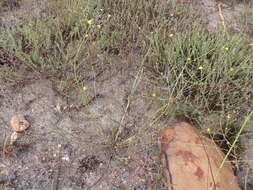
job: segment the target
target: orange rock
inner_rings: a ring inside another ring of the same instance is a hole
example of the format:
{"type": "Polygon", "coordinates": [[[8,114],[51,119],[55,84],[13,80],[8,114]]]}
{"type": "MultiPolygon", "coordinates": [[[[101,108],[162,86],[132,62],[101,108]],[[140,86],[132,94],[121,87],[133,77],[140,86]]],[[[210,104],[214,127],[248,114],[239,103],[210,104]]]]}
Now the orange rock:
{"type": "Polygon", "coordinates": [[[161,144],[162,162],[164,166],[165,175],[169,189],[178,190],[238,190],[240,189],[236,178],[233,173],[230,163],[226,161],[221,169],[219,169],[224,158],[224,155],[213,141],[203,135],[195,128],[188,123],[182,122],[168,128],[164,129],[161,135],[161,144]]]}

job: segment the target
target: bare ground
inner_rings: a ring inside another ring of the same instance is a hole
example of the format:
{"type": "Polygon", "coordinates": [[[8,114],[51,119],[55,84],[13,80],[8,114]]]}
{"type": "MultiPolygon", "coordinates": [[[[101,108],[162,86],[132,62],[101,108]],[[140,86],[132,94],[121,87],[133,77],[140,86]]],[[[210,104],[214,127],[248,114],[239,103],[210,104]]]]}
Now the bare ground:
{"type": "Polygon", "coordinates": [[[96,97],[80,110],[73,109],[53,91],[52,82],[45,80],[39,80],[22,88],[1,92],[0,106],[1,130],[0,142],[3,142],[1,147],[0,168],[2,172],[2,188],[12,187],[16,189],[67,189],[146,189],[152,186],[161,186],[159,166],[159,151],[157,142],[158,138],[157,134],[162,127],[161,123],[151,124],[154,115],[153,111],[159,106],[159,101],[150,95],[153,90],[158,90],[143,71],[142,67],[124,60],[123,63],[104,70],[100,76],[86,84],[90,97],[96,97]],[[15,114],[24,114],[31,124],[31,128],[25,132],[14,145],[8,145],[8,138],[10,134],[9,120],[15,114]],[[119,136],[117,142],[113,143],[113,135],[121,125],[123,129],[119,136]],[[133,85],[137,82],[136,91],[133,85]]]}

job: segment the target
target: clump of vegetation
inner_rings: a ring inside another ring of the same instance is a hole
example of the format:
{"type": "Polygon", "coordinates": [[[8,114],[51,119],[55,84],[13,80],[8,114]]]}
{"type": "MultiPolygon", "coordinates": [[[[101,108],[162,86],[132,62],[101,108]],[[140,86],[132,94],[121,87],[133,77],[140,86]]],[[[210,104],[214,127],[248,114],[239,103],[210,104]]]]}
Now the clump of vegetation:
{"type": "Polygon", "coordinates": [[[157,72],[161,74],[166,81],[172,98],[178,103],[180,102],[196,108],[201,115],[212,112],[223,112],[224,118],[228,115],[232,115],[228,118],[237,120],[239,115],[246,113],[251,109],[252,91],[252,44],[245,44],[243,40],[238,36],[231,36],[224,32],[220,32],[215,34],[209,35],[205,33],[202,27],[196,26],[193,30],[187,33],[176,33],[170,39],[164,30],[164,37],[155,36],[153,42],[153,59],[156,63],[155,68],[157,72]]]}

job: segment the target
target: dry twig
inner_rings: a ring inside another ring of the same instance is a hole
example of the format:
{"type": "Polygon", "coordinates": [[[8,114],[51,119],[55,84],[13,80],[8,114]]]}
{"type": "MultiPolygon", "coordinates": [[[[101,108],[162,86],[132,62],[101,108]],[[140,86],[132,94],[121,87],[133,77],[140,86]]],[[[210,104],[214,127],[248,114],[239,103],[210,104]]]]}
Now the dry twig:
{"type": "Polygon", "coordinates": [[[223,7],[221,3],[219,3],[218,6],[218,13],[220,17],[222,24],[224,28],[225,29],[226,29],[224,17],[222,13],[222,9],[223,7]]]}

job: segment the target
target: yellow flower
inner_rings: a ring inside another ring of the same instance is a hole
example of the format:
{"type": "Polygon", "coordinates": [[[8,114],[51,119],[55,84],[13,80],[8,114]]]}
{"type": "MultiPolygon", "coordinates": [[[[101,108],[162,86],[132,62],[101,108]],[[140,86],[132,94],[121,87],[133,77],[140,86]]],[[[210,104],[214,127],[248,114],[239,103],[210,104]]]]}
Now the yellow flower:
{"type": "Polygon", "coordinates": [[[175,15],[172,13],[169,15],[172,17],[175,15]]]}
{"type": "Polygon", "coordinates": [[[253,43],[250,43],[249,46],[253,46],[253,43]]]}
{"type": "Polygon", "coordinates": [[[233,117],[232,116],[231,114],[227,114],[226,118],[229,120],[233,117]]]}
{"type": "Polygon", "coordinates": [[[83,86],[82,89],[83,91],[87,91],[85,90],[89,89],[85,86],[83,86]]]}
{"type": "Polygon", "coordinates": [[[57,151],[60,151],[62,147],[62,145],[61,144],[57,144],[57,151]]]}
{"type": "Polygon", "coordinates": [[[87,38],[90,36],[87,34],[86,33],[84,37],[87,38]]]}
{"type": "Polygon", "coordinates": [[[189,57],[188,56],[187,61],[191,61],[191,58],[189,57]]]}
{"type": "Polygon", "coordinates": [[[230,72],[234,71],[234,68],[230,68],[229,70],[230,72]]]}
{"type": "Polygon", "coordinates": [[[211,128],[207,128],[207,132],[210,133],[211,132],[211,128]]]}
{"type": "Polygon", "coordinates": [[[87,24],[91,25],[95,22],[93,21],[95,20],[91,19],[87,21],[87,24]]]}
{"type": "Polygon", "coordinates": [[[198,69],[199,70],[203,70],[203,66],[199,66],[198,69]]]}
{"type": "Polygon", "coordinates": [[[100,29],[101,27],[100,23],[99,25],[98,23],[97,28],[100,29]]]}
{"type": "Polygon", "coordinates": [[[224,50],[227,51],[230,49],[227,47],[225,47],[224,50]]]}
{"type": "Polygon", "coordinates": [[[175,35],[171,33],[170,35],[169,33],[169,37],[173,37],[175,35]]]}
{"type": "Polygon", "coordinates": [[[158,95],[156,93],[152,93],[151,95],[152,97],[156,97],[158,95]]]}
{"type": "Polygon", "coordinates": [[[107,18],[111,18],[113,16],[111,14],[107,14],[107,18]]]}

